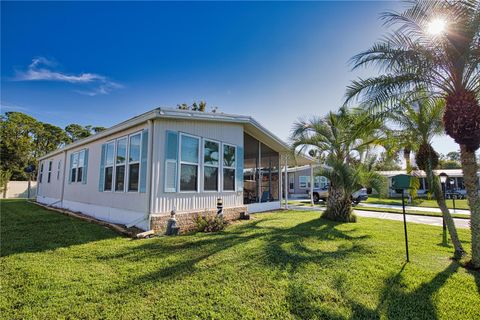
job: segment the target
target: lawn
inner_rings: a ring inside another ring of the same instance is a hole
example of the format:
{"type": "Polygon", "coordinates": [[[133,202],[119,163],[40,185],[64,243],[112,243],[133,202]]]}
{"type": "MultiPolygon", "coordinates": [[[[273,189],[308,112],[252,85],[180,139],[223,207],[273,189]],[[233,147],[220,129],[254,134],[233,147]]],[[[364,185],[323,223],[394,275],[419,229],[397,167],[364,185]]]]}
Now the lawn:
{"type": "MultiPolygon", "coordinates": [[[[370,195],[368,199],[364,202],[368,203],[383,204],[396,205],[401,206],[403,201],[399,198],[379,198],[378,196],[374,196],[370,195]]],[[[417,198],[414,202],[407,205],[414,206],[427,207],[438,208],[438,204],[437,204],[436,200],[433,200],[417,198]]],[[[466,199],[459,199],[455,201],[455,205],[456,209],[463,209],[470,210],[466,199]]],[[[453,200],[447,200],[446,201],[448,208],[453,209],[453,200]]]]}
{"type": "MultiPolygon", "coordinates": [[[[449,259],[453,248],[441,246],[441,228],[417,224],[409,224],[411,262],[404,265],[403,225],[398,222],[360,217],[355,224],[339,224],[319,219],[319,212],[276,212],[253,215],[253,220],[234,223],[224,232],[213,234],[195,234],[139,240],[124,238],[105,228],[49,211],[23,201],[1,201],[1,272],[0,318],[7,319],[100,318],[105,319],[310,319],[380,319],[480,319],[480,274],[464,269],[449,259]]],[[[459,230],[460,236],[468,248],[468,230],[459,230]]]]}
{"type": "MultiPolygon", "coordinates": [[[[387,208],[389,209],[375,207],[371,206],[357,206],[353,208],[357,210],[368,211],[382,212],[403,214],[403,210],[401,206],[397,209],[398,208],[387,208]]],[[[406,214],[424,216],[428,216],[441,217],[443,216],[441,212],[430,212],[415,210],[409,210],[405,209],[406,214]]],[[[452,211],[450,211],[451,215],[454,218],[465,219],[470,219],[470,215],[452,213],[452,211]]]]}

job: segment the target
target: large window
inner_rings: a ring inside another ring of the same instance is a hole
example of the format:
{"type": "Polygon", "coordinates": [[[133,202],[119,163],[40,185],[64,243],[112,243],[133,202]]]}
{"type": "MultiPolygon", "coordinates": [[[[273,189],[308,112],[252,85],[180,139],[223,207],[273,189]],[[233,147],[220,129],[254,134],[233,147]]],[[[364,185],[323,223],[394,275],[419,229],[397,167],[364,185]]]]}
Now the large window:
{"type": "Polygon", "coordinates": [[[116,146],[116,150],[115,173],[115,191],[125,191],[125,170],[127,151],[127,138],[122,138],[117,140],[116,146]]]}
{"type": "Polygon", "coordinates": [[[204,191],[218,191],[219,181],[219,166],[220,164],[219,159],[219,155],[220,143],[208,140],[204,140],[204,154],[203,152],[204,159],[204,191]]]}
{"type": "Polygon", "coordinates": [[[139,187],[140,162],[141,143],[141,133],[130,136],[129,147],[128,181],[128,191],[138,191],[139,187]]]}
{"type": "Polygon", "coordinates": [[[115,142],[113,141],[108,143],[107,142],[105,149],[105,165],[104,172],[105,170],[104,177],[104,191],[112,191],[113,179],[114,157],[115,142]]]}
{"type": "Polygon", "coordinates": [[[60,178],[61,166],[61,162],[63,161],[59,160],[57,164],[57,180],[61,179],[60,178]]]}
{"type": "Polygon", "coordinates": [[[86,152],[84,148],[80,151],[76,152],[72,154],[71,161],[70,178],[70,182],[82,182],[83,179],[84,169],[86,165],[85,160],[85,156],[86,152]]]}
{"type": "Polygon", "coordinates": [[[198,182],[199,160],[199,138],[183,134],[181,135],[180,148],[180,191],[198,191],[198,182]]]}
{"type": "Polygon", "coordinates": [[[308,176],[299,176],[299,188],[303,189],[310,188],[310,177],[308,176]]]}
{"type": "Polygon", "coordinates": [[[50,183],[51,181],[52,165],[52,161],[49,161],[48,170],[47,183],[50,183]]]}
{"type": "Polygon", "coordinates": [[[235,191],[235,177],[236,155],[236,147],[231,145],[224,144],[223,147],[223,191],[235,191]]]}

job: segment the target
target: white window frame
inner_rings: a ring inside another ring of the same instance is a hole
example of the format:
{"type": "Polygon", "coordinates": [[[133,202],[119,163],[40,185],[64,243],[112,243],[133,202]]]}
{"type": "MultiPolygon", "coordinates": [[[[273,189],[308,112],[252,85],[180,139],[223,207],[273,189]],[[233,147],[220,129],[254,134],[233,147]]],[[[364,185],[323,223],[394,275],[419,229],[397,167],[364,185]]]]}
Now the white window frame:
{"type": "Polygon", "coordinates": [[[201,137],[193,135],[187,133],[179,132],[179,136],[178,157],[178,173],[177,182],[179,193],[200,193],[200,181],[204,178],[200,174],[200,168],[202,163],[201,159],[202,151],[202,141],[201,137]],[[191,165],[197,165],[197,186],[195,191],[188,190],[184,191],[181,190],[181,174],[182,164],[191,165]],[[183,136],[187,136],[198,140],[198,163],[194,163],[182,161],[182,144],[183,136]]]}
{"type": "Polygon", "coordinates": [[[43,160],[40,164],[39,177],[39,183],[43,183],[43,172],[44,166],[44,162],[43,160]]]}
{"type": "Polygon", "coordinates": [[[51,176],[52,172],[53,162],[52,160],[49,160],[48,164],[47,179],[47,183],[51,183],[51,176]]]}
{"type": "Polygon", "coordinates": [[[321,185],[321,177],[319,176],[314,176],[314,185],[313,183],[314,188],[319,189],[321,185]]]}
{"type": "Polygon", "coordinates": [[[310,176],[301,176],[297,177],[299,178],[299,189],[309,189],[310,187],[310,176]],[[302,186],[302,178],[306,178],[305,186],[302,186]]]}
{"type": "Polygon", "coordinates": [[[232,192],[232,193],[236,192],[237,183],[236,182],[236,168],[238,159],[237,158],[237,146],[232,144],[226,143],[222,143],[221,150],[221,188],[222,192],[232,192]],[[235,152],[235,162],[233,167],[227,166],[224,165],[224,146],[229,146],[234,148],[235,152]],[[225,190],[224,187],[224,169],[234,169],[234,173],[233,190],[225,190]]]}
{"type": "Polygon", "coordinates": [[[115,172],[116,152],[116,139],[112,139],[114,140],[108,140],[105,144],[105,154],[103,155],[105,163],[104,162],[103,175],[103,182],[102,191],[105,192],[113,192],[114,190],[114,180],[115,172]],[[105,189],[106,177],[106,169],[111,167],[112,169],[112,182],[110,191],[105,189]],[[108,145],[113,142],[113,162],[111,165],[107,165],[107,161],[108,145]]]}
{"type": "Polygon", "coordinates": [[[85,156],[86,148],[84,148],[72,153],[72,157],[71,158],[73,162],[73,156],[74,158],[76,153],[77,155],[77,163],[74,167],[72,162],[71,167],[69,171],[69,179],[70,183],[82,183],[83,181],[83,174],[85,166],[85,164],[84,162],[82,166],[78,165],[80,164],[80,154],[83,150],[84,158],[85,160],[85,156]],[[78,169],[81,168],[82,168],[82,178],[79,182],[78,178],[79,180],[78,169]],[[72,175],[71,177],[72,170],[75,170],[76,174],[75,175],[75,181],[72,181],[72,175]]]}
{"type": "Polygon", "coordinates": [[[222,156],[223,152],[222,146],[222,142],[217,140],[207,138],[203,138],[202,141],[201,164],[202,162],[201,179],[202,191],[208,193],[218,193],[221,189],[221,177],[223,173],[222,164],[223,158],[222,156]],[[204,154],[205,148],[205,142],[208,142],[206,141],[211,142],[218,144],[218,149],[219,147],[218,154],[219,158],[218,161],[218,165],[205,164],[204,162],[205,152],[204,154]],[[204,178],[205,167],[209,167],[216,168],[218,169],[217,182],[217,190],[205,190],[204,180],[205,176],[204,178]]]}
{"type": "Polygon", "coordinates": [[[139,193],[140,191],[140,186],[141,166],[142,150],[143,144],[143,140],[142,131],[138,131],[128,135],[127,146],[127,156],[126,160],[127,166],[128,166],[125,174],[126,176],[126,184],[125,189],[126,187],[127,192],[134,193],[139,193]],[[137,135],[141,136],[140,137],[140,142],[139,157],[138,161],[134,161],[130,162],[130,138],[137,135]],[[132,164],[138,164],[139,169],[138,174],[138,185],[137,190],[129,190],[130,168],[131,163],[132,164]]]}
{"type": "Polygon", "coordinates": [[[62,160],[60,160],[62,159],[58,160],[57,167],[57,180],[59,180],[60,179],[61,165],[62,160]]]}
{"type": "Polygon", "coordinates": [[[127,170],[128,156],[129,142],[128,135],[126,135],[115,139],[115,144],[114,163],[114,167],[112,175],[113,181],[112,188],[112,192],[115,192],[120,193],[125,192],[127,188],[126,184],[128,180],[127,179],[127,170]],[[126,143],[125,160],[123,164],[117,164],[117,151],[118,141],[123,139],[126,139],[126,143]],[[116,182],[117,178],[116,173],[117,166],[125,166],[124,177],[124,183],[123,190],[116,190],[116,182]]]}

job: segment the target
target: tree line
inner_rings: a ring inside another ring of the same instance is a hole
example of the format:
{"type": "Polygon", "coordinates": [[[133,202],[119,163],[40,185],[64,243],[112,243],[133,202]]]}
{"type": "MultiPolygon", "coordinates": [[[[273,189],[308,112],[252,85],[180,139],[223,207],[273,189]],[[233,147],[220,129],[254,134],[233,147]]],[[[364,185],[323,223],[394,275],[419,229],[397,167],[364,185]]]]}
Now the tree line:
{"type": "MultiPolygon", "coordinates": [[[[69,124],[65,128],[61,128],[52,124],[40,121],[29,115],[19,112],[7,112],[0,116],[0,177],[3,183],[1,185],[10,180],[26,180],[29,178],[24,169],[28,166],[36,164],[38,158],[67,144],[82,139],[107,129],[103,127],[87,125],[83,126],[79,124],[69,124]]],[[[37,170],[34,170],[31,175],[35,176],[37,170]]]]}

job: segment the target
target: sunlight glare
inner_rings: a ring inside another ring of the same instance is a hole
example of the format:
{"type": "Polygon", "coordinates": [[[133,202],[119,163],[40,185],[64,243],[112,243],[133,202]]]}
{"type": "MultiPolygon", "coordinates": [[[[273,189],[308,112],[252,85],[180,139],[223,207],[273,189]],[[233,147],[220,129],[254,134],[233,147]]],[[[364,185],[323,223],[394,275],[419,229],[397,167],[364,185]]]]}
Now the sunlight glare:
{"type": "Polygon", "coordinates": [[[436,18],[434,19],[428,23],[427,28],[427,32],[432,35],[436,36],[441,34],[445,31],[447,22],[446,21],[445,19],[441,18],[436,18]]]}

